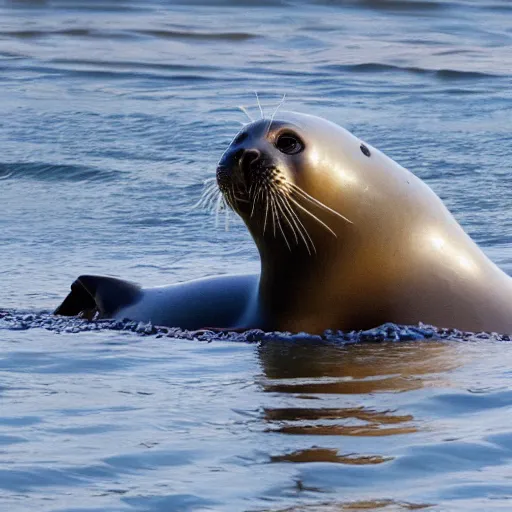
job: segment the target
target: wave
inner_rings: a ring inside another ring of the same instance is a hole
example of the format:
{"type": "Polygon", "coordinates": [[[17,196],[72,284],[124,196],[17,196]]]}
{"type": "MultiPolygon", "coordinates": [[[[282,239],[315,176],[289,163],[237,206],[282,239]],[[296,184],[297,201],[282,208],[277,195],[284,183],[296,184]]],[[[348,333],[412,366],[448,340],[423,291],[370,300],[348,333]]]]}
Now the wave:
{"type": "MultiPolygon", "coordinates": [[[[39,74],[44,76],[57,74],[80,79],[94,80],[99,78],[116,80],[133,79],[140,80],[205,82],[213,80],[215,81],[244,82],[245,78],[241,76],[231,76],[220,68],[180,65],[166,65],[137,62],[130,63],[120,62],[114,62],[108,63],[101,61],[96,62],[84,60],[64,59],[53,59],[45,65],[31,65],[21,66],[15,69],[39,74]],[[132,70],[128,67],[133,64],[132,70]]],[[[13,68],[7,65],[3,66],[0,63],[0,71],[12,72],[13,68]]],[[[5,79],[7,74],[0,80],[5,79]]]]}
{"type": "MultiPolygon", "coordinates": [[[[77,37],[85,37],[93,35],[97,37],[101,35],[101,32],[88,29],[74,28],[72,29],[50,30],[25,30],[3,31],[0,32],[0,37],[9,37],[23,39],[35,39],[54,36],[77,37]]],[[[106,36],[112,37],[111,32],[106,36]]]]}
{"type": "Polygon", "coordinates": [[[206,72],[219,71],[218,67],[213,66],[170,63],[164,63],[133,61],[100,60],[78,59],[55,58],[48,61],[54,64],[60,65],[83,66],[88,66],[109,69],[113,68],[127,70],[147,70],[169,72],[206,72]]]}
{"type": "Polygon", "coordinates": [[[152,29],[142,29],[134,31],[138,34],[160,38],[169,39],[181,39],[204,40],[209,40],[216,41],[214,40],[235,41],[243,41],[259,37],[258,35],[244,32],[199,32],[174,30],[152,29]]]}
{"type": "Polygon", "coordinates": [[[54,10],[56,8],[68,11],[88,11],[111,12],[115,13],[128,11],[133,12],[142,12],[147,11],[147,7],[143,5],[137,5],[133,2],[129,0],[60,0],[56,2],[48,0],[20,0],[16,2],[9,2],[18,9],[32,9],[37,10],[50,9],[54,10]]]}
{"type": "Polygon", "coordinates": [[[464,80],[475,79],[498,78],[502,75],[473,71],[468,71],[449,69],[434,69],[412,66],[399,66],[390,64],[374,63],[359,63],[361,64],[343,65],[326,65],[321,67],[322,71],[335,72],[372,73],[381,73],[398,72],[422,75],[429,75],[436,78],[444,80],[464,80]]]}
{"type": "Polygon", "coordinates": [[[100,30],[84,28],[68,28],[70,29],[50,30],[26,30],[0,31],[0,37],[7,37],[21,39],[38,39],[50,37],[73,37],[103,39],[132,39],[142,36],[169,39],[183,39],[203,41],[203,40],[220,41],[243,41],[259,37],[258,35],[244,32],[199,32],[183,30],[148,29],[126,30],[100,30]]]}
{"type": "Polygon", "coordinates": [[[52,164],[39,162],[5,163],[0,163],[0,180],[5,180],[28,179],[40,181],[69,181],[73,182],[92,181],[112,181],[118,177],[118,172],[77,165],[52,164]]]}
{"type": "MultiPolygon", "coordinates": [[[[244,69],[244,74],[214,66],[203,65],[167,64],[130,61],[96,61],[84,59],[68,59],[58,58],[50,60],[46,66],[36,66],[32,65],[24,66],[20,69],[44,74],[51,73],[65,73],[69,75],[88,79],[101,78],[124,79],[129,78],[159,80],[213,81],[224,81],[246,83],[245,73],[264,74],[266,69],[252,67],[244,69]]],[[[405,73],[414,75],[429,76],[439,80],[449,82],[469,80],[477,80],[502,78],[509,75],[488,73],[477,71],[469,71],[450,69],[433,69],[414,66],[403,66],[370,62],[355,64],[330,64],[319,66],[313,71],[301,71],[281,69],[271,69],[274,75],[302,78],[309,77],[320,77],[320,73],[332,74],[337,73],[375,74],[380,73],[405,73]]],[[[9,66],[0,66],[0,69],[10,70],[9,66]]]]}
{"type": "Polygon", "coordinates": [[[443,10],[447,8],[452,4],[450,2],[431,0],[315,0],[315,4],[325,4],[343,7],[350,6],[375,10],[396,11],[424,11],[443,10]]]}

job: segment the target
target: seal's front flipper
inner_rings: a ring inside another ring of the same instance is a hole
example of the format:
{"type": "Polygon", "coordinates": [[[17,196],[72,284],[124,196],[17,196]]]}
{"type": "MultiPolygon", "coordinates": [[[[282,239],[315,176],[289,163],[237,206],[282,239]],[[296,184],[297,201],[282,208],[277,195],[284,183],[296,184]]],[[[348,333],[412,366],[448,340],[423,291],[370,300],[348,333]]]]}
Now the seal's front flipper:
{"type": "Polygon", "coordinates": [[[107,318],[111,317],[120,309],[136,302],[141,295],[141,288],[137,285],[131,282],[111,277],[83,275],[78,278],[71,286],[71,291],[61,304],[53,313],[57,315],[70,316],[81,315],[88,318],[92,318],[97,312],[101,318],[107,318]]]}

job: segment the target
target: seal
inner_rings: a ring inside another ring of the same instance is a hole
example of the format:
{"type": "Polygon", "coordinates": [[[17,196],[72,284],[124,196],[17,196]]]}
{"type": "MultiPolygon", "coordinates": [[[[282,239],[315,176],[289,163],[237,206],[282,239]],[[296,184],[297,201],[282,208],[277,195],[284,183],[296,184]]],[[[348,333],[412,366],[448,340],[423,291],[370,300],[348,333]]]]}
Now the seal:
{"type": "Polygon", "coordinates": [[[224,200],[244,221],[256,244],[261,260],[260,275],[220,276],[159,288],[143,289],[124,281],[84,275],[73,284],[71,293],[57,310],[56,314],[73,314],[94,311],[101,317],[126,318],[191,329],[206,327],[232,329],[260,328],[267,330],[320,333],[327,329],[354,330],[370,328],[386,322],[409,324],[425,323],[468,331],[491,331],[512,334],[512,279],[495,265],[470,238],[428,185],[378,150],[339,126],[319,117],[282,111],[276,119],[262,119],[246,125],[237,135],[222,156],[217,169],[217,184],[224,200]]]}

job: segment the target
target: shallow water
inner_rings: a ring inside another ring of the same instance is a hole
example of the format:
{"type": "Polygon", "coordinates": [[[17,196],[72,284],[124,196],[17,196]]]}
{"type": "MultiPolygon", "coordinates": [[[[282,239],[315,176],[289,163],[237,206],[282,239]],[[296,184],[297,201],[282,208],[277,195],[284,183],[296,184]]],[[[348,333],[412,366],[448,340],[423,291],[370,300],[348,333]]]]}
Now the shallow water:
{"type": "MultiPolygon", "coordinates": [[[[255,249],[241,222],[232,222],[227,232],[206,214],[189,209],[200,197],[202,180],[212,177],[217,160],[244,118],[235,106],[244,105],[258,116],[253,90],[259,91],[268,115],[287,93],[286,108],[321,115],[343,125],[419,175],[440,195],[466,230],[505,271],[512,273],[511,150],[512,7],[507,0],[353,0],[341,1],[243,0],[145,1],[25,0],[0,3],[0,309],[34,312],[55,308],[78,273],[111,274],[154,285],[215,273],[255,271],[259,266],[255,249]]],[[[390,342],[351,344],[281,340],[250,344],[216,339],[211,343],[107,329],[72,333],[0,322],[0,510],[80,512],[233,510],[508,510],[512,509],[511,344],[494,340],[390,342]]]]}

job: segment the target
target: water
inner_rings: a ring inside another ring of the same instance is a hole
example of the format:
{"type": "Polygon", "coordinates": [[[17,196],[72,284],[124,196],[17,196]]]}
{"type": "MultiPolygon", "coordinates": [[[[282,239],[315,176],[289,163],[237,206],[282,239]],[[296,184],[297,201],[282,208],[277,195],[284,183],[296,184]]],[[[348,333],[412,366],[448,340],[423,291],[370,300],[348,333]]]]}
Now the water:
{"type": "MultiPolygon", "coordinates": [[[[0,5],[0,307],[18,317],[55,308],[79,273],[112,274],[153,286],[215,273],[256,271],[257,253],[242,223],[232,223],[228,233],[202,212],[189,210],[244,117],[235,107],[242,104],[258,115],[253,90],[260,92],[267,115],[287,93],[286,108],[323,116],[342,124],[425,179],[447,204],[464,228],[505,271],[512,273],[511,150],[512,7],[507,0],[311,0],[237,0],[153,1],[7,0],[0,5]]],[[[250,344],[216,339],[212,343],[105,329],[75,333],[39,328],[19,329],[19,322],[3,322],[0,333],[0,509],[8,511],[108,512],[183,511],[510,510],[512,497],[511,344],[493,340],[388,342],[351,344],[281,340],[250,344]]]]}

